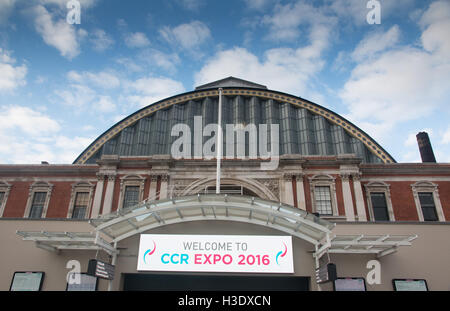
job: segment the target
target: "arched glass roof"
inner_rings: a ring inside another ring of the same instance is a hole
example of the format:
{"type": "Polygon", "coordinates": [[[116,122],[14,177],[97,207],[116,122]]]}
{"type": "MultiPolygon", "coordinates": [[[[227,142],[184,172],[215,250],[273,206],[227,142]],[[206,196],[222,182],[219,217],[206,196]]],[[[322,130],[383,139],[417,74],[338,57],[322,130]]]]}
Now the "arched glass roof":
{"type": "MultiPolygon", "coordinates": [[[[328,156],[344,154],[355,154],[362,159],[362,163],[395,163],[395,161],[381,146],[362,130],[339,115],[319,105],[295,96],[267,89],[263,86],[235,78],[228,78],[199,87],[194,91],[178,95],[147,106],[114,125],[99,137],[75,160],[74,164],[93,164],[104,155],[117,155],[121,157],[132,157],[170,154],[172,143],[179,137],[171,136],[171,130],[175,124],[183,123],[194,129],[194,116],[202,116],[203,126],[217,122],[219,94],[217,87],[223,87],[222,124],[256,124],[279,124],[279,155],[298,154],[305,156],[328,156]]],[[[228,144],[224,135],[224,150],[228,144]]],[[[210,137],[203,137],[204,144],[210,137]]],[[[248,152],[248,137],[245,145],[248,152]]],[[[191,139],[193,145],[195,139],[191,139]]]]}

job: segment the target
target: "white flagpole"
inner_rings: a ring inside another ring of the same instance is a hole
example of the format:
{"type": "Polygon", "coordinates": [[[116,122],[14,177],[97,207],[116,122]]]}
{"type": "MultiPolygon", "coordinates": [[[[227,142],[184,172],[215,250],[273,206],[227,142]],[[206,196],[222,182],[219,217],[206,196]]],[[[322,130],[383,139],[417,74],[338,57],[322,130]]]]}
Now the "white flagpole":
{"type": "Polygon", "coordinates": [[[223,136],[222,129],[222,93],[223,89],[219,87],[219,96],[218,117],[218,131],[217,135],[216,152],[217,163],[216,174],[217,174],[216,179],[216,194],[220,194],[221,173],[221,169],[222,147],[222,134],[223,136]]]}

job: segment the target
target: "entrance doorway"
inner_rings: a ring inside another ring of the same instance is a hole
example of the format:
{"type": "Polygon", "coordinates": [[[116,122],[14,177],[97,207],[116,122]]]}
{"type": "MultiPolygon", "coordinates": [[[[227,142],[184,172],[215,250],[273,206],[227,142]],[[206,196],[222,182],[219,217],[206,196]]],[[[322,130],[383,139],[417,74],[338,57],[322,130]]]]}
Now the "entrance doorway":
{"type": "Polygon", "coordinates": [[[309,291],[310,277],[284,276],[251,276],[197,275],[167,274],[124,274],[123,290],[126,291],[309,291]]]}

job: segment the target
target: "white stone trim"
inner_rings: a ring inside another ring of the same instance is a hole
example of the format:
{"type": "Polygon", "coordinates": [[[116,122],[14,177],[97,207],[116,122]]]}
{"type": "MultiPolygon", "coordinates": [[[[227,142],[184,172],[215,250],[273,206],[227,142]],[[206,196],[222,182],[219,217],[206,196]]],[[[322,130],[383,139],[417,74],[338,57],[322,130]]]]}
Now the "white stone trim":
{"type": "Polygon", "coordinates": [[[441,203],[438,189],[438,185],[433,183],[429,181],[419,181],[411,185],[417,212],[420,221],[424,221],[424,218],[418,194],[424,192],[433,194],[433,198],[438,219],[438,221],[445,221],[445,217],[443,211],[441,203]]]}
{"type": "Polygon", "coordinates": [[[0,192],[3,192],[4,194],[2,201],[0,203],[0,217],[3,217],[3,215],[6,205],[12,185],[8,183],[5,181],[0,181],[0,192]]]}

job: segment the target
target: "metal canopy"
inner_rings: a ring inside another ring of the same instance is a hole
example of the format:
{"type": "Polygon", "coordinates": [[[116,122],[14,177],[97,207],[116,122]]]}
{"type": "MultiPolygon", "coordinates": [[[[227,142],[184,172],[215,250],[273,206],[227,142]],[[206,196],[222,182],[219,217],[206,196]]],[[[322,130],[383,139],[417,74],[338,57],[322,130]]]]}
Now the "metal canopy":
{"type": "Polygon", "coordinates": [[[379,258],[397,251],[399,246],[412,246],[411,242],[417,238],[417,235],[406,236],[402,235],[394,235],[396,236],[388,235],[338,235],[331,240],[331,244],[328,249],[328,253],[333,253],[337,254],[341,253],[350,254],[375,254],[379,258]]]}
{"type": "Polygon", "coordinates": [[[309,242],[314,245],[315,250],[313,254],[317,265],[320,258],[326,253],[337,254],[375,254],[378,258],[396,252],[399,246],[411,246],[418,235],[334,235],[331,230],[336,225],[307,212],[282,203],[264,200],[254,197],[217,194],[215,195],[203,195],[180,197],[155,201],[145,201],[135,206],[90,220],[89,223],[95,227],[95,232],[31,232],[17,231],[18,235],[23,237],[24,241],[34,241],[36,246],[49,251],[72,250],[103,250],[110,254],[117,254],[116,245],[122,240],[158,227],[184,222],[206,220],[219,220],[243,222],[265,226],[281,231],[309,242]],[[100,238],[101,234],[107,237],[107,240],[100,238]]]}
{"type": "Polygon", "coordinates": [[[112,255],[115,251],[111,244],[101,238],[97,234],[90,232],[45,232],[47,231],[34,232],[16,231],[16,234],[22,237],[24,241],[34,241],[38,247],[48,251],[57,252],[64,250],[102,250],[112,255]]]}
{"type": "Polygon", "coordinates": [[[97,231],[102,233],[111,238],[114,243],[132,236],[161,226],[183,222],[203,220],[224,220],[250,223],[270,227],[300,238],[318,246],[324,238],[331,233],[331,229],[336,225],[307,212],[282,203],[268,201],[253,197],[245,196],[232,196],[220,195],[202,195],[182,197],[157,201],[145,202],[127,209],[122,209],[116,212],[90,221],[97,231]]]}

